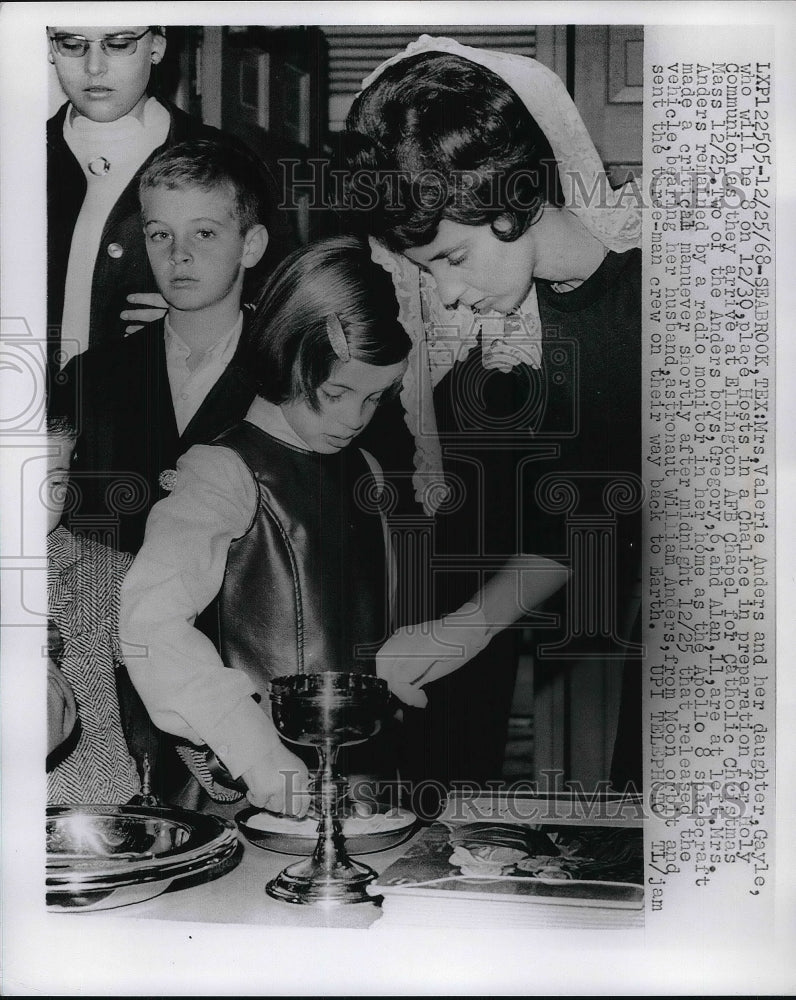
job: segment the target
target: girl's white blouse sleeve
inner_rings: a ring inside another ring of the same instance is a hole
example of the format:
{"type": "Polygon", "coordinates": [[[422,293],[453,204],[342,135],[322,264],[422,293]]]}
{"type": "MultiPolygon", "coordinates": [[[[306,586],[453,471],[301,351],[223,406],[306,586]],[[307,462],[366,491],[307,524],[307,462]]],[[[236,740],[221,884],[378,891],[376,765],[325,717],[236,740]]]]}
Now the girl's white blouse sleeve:
{"type": "Polygon", "coordinates": [[[225,668],[212,642],[193,625],[197,616],[210,604],[221,588],[230,543],[248,530],[257,508],[258,489],[247,466],[233,451],[219,446],[196,445],[177,462],[177,479],[171,495],[154,506],[148,519],[144,543],[123,585],[120,628],[125,659],[130,676],[154,722],[162,729],[198,744],[207,743],[223,760],[233,776],[240,776],[279,740],[270,720],[251,698],[255,688],[243,672],[225,668]]]}

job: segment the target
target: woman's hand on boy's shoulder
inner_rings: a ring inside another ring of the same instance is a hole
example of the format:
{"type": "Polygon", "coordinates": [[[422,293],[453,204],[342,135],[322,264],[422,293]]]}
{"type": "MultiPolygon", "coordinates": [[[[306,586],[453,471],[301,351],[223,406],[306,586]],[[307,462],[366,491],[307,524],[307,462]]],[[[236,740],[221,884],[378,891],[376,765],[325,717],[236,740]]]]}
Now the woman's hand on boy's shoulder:
{"type": "Polygon", "coordinates": [[[132,293],[127,296],[127,301],[132,305],[138,307],[133,309],[126,309],[120,313],[120,318],[131,324],[125,327],[125,335],[131,334],[142,328],[144,324],[161,319],[165,314],[168,308],[166,300],[157,292],[149,293],[144,292],[140,293],[132,293]]]}
{"type": "Polygon", "coordinates": [[[303,761],[280,744],[241,775],[248,788],[247,797],[252,805],[275,812],[298,816],[304,816],[309,806],[310,798],[308,788],[308,770],[303,761]]]}

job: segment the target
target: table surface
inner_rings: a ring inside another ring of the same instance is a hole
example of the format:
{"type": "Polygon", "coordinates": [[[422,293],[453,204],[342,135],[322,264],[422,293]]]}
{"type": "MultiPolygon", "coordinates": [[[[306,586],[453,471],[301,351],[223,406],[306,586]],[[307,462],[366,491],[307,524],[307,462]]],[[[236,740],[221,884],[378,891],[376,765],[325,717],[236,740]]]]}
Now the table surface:
{"type": "MultiPolygon", "coordinates": [[[[316,906],[298,905],[275,900],[266,894],[264,886],[286,866],[300,860],[298,856],[279,853],[253,845],[240,833],[242,856],[236,867],[221,876],[201,884],[183,887],[177,882],[160,895],[146,901],[112,909],[94,911],[82,914],[82,920],[96,915],[193,922],[258,924],[294,927],[368,928],[381,917],[381,910],[376,902],[340,905],[329,909],[316,906]]],[[[400,845],[378,853],[357,855],[355,859],[381,872],[404,853],[408,843],[407,839],[400,845]]]]}
{"type": "MultiPolygon", "coordinates": [[[[240,831],[240,862],[232,869],[218,877],[196,884],[175,883],[162,894],[145,901],[111,909],[83,912],[82,919],[90,919],[96,915],[126,917],[153,920],[230,924],[273,925],[283,927],[376,929],[393,925],[393,919],[387,921],[378,901],[325,907],[293,904],[273,899],[265,893],[265,885],[288,865],[300,860],[299,856],[280,853],[251,844],[240,831]]],[[[540,905],[533,906],[532,924],[539,927],[640,928],[643,924],[643,910],[636,911],[598,907],[540,905]]],[[[424,827],[418,826],[403,842],[387,850],[353,856],[380,873],[405,853],[411,841],[424,827]]],[[[429,921],[438,926],[441,913],[408,914],[409,923],[429,921]]],[[[472,925],[473,910],[469,909],[463,918],[466,925],[472,925]]],[[[521,906],[526,927],[530,911],[521,906]]],[[[604,821],[598,824],[612,825],[612,820],[604,821]]],[[[455,927],[454,913],[450,920],[455,927]]]]}

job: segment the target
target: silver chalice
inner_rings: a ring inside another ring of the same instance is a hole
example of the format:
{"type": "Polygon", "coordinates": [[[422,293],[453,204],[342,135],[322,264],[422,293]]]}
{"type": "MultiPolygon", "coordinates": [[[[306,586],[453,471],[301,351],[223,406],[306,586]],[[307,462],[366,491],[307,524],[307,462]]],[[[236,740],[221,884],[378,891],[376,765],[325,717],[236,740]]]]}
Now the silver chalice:
{"type": "Polygon", "coordinates": [[[297,904],[332,905],[373,901],[365,888],[378,874],[369,867],[352,860],[346,851],[338,806],[346,792],[346,781],[334,772],[339,748],[364,742],[379,733],[387,713],[390,695],[386,682],[372,675],[341,672],[324,672],[312,674],[298,674],[274,678],[269,686],[273,721],[281,737],[288,742],[316,747],[319,758],[319,771],[315,786],[316,804],[320,814],[317,844],[311,856],[288,866],[266,886],[267,893],[274,898],[297,904]]]}

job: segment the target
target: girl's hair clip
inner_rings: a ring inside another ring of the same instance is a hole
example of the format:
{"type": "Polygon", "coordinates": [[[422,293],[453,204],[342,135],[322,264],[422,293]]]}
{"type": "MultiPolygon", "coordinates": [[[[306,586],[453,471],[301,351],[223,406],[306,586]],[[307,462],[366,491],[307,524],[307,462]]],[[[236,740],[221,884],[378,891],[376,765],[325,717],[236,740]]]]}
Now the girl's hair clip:
{"type": "Polygon", "coordinates": [[[333,350],[339,359],[345,363],[351,360],[351,356],[345,334],[339,318],[336,313],[330,313],[326,318],[326,329],[327,335],[333,350]]]}

